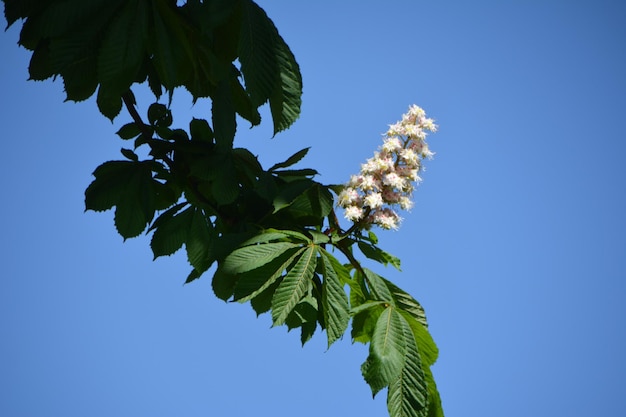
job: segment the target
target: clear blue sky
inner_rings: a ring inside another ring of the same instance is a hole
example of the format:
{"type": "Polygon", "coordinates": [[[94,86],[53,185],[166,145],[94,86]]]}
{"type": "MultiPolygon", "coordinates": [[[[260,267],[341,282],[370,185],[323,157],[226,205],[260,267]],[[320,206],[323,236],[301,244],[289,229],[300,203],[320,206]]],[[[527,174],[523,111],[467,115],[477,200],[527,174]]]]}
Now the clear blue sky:
{"type": "MultiPolygon", "coordinates": [[[[294,51],[304,74],[303,115],[293,128],[271,140],[271,125],[251,130],[240,124],[238,145],[251,147],[267,167],[305,146],[314,147],[303,164],[320,170],[323,183],[343,183],[380,144],[380,134],[415,102],[437,120],[441,131],[429,138],[437,157],[429,162],[413,208],[398,232],[380,232],[383,247],[403,259],[403,272],[377,268],[424,304],[441,357],[433,369],[448,417],[626,416],[626,101],[626,3],[618,1],[316,1],[265,0],[260,2],[294,51]]],[[[146,236],[124,242],[114,231],[111,213],[84,213],[83,193],[97,164],[119,157],[121,142],[113,133],[130,119],[124,113],[113,125],[98,113],[94,102],[64,103],[62,82],[26,82],[29,54],[16,46],[19,24],[0,36],[0,117],[4,147],[0,173],[2,239],[0,293],[0,415],[13,417],[76,416],[344,416],[385,417],[385,393],[373,400],[358,370],[368,351],[344,338],[327,351],[321,334],[301,349],[298,334],[271,327],[267,315],[257,319],[248,305],[226,304],[212,296],[209,275],[187,287],[182,284],[189,270],[183,253],[153,262],[146,236]]],[[[175,97],[175,124],[183,128],[191,116],[208,115],[209,103],[202,102],[192,107],[182,92],[175,97]]],[[[144,113],[149,97],[141,96],[144,113]]]]}

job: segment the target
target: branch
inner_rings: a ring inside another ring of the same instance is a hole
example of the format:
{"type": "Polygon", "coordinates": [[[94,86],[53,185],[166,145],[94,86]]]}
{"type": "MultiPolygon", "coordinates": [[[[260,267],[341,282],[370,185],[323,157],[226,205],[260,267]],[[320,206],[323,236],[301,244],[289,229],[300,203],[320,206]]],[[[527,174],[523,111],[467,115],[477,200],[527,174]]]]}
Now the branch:
{"type": "Polygon", "coordinates": [[[152,132],[149,125],[145,124],[142,120],[140,116],[135,107],[135,99],[133,94],[130,88],[127,92],[122,95],[122,99],[130,115],[139,128],[142,134],[148,139],[152,137],[152,132]]]}

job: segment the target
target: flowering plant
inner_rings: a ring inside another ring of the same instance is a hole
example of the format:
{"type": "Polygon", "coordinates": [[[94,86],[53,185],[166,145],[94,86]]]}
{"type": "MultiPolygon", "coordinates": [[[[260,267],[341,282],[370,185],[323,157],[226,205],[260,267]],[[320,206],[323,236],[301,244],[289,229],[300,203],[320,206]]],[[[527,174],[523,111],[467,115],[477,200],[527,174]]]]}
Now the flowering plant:
{"type": "MultiPolygon", "coordinates": [[[[396,209],[409,210],[424,158],[432,157],[424,138],[437,127],[416,105],[384,134],[384,143],[343,188],[317,183],[315,169],[292,169],[307,153],[308,147],[266,169],[248,149],[234,147],[238,120],[245,119],[254,126],[262,123],[259,108],[268,102],[275,134],[290,127],[301,113],[302,75],[295,57],[264,10],[251,0],[186,2],[147,0],[140,2],[28,1],[4,0],[8,26],[24,20],[20,44],[33,51],[29,74],[34,81],[62,76],[68,100],[83,101],[97,93],[95,103],[104,116],[114,121],[124,106],[133,120],[121,126],[116,135],[133,145],[120,149],[124,159],[103,162],[93,173],[94,179],[85,192],[85,209],[97,211],[115,210],[114,225],[124,240],[148,233],[154,258],[172,255],[184,248],[191,269],[185,283],[193,282],[208,272],[212,273],[212,288],[218,299],[249,303],[257,314],[271,313],[272,325],[300,329],[302,345],[312,338],[318,328],[325,332],[329,346],[344,336],[350,327],[351,341],[369,344],[369,353],[360,370],[373,395],[387,388],[387,407],[391,417],[444,417],[431,367],[437,359],[438,349],[429,332],[424,308],[410,294],[366,267],[357,259],[361,254],[369,260],[400,268],[400,260],[381,249],[371,225],[397,230],[401,219],[396,209]],[[191,119],[188,130],[173,125],[172,102],[174,88],[183,87],[196,99],[211,98],[210,118],[191,119]],[[131,86],[146,81],[156,100],[142,119],[131,86]],[[342,231],[335,215],[335,190],[352,226],[342,231]],[[168,106],[159,102],[165,91],[169,97],[168,106]],[[335,255],[343,255],[348,262],[343,264],[335,255]],[[137,154],[137,147],[150,151],[137,154]]],[[[310,378],[294,369],[293,381],[310,378]]],[[[314,392],[323,401],[325,389],[314,392]]]]}
{"type": "Polygon", "coordinates": [[[389,127],[384,136],[384,142],[377,152],[362,165],[360,174],[352,176],[339,195],[339,206],[344,209],[344,217],[364,228],[376,225],[384,229],[398,229],[401,219],[393,207],[399,206],[402,210],[409,210],[413,207],[412,193],[421,180],[419,172],[423,170],[421,160],[425,158],[432,159],[434,153],[430,151],[426,141],[427,132],[435,132],[437,128],[432,119],[426,117],[425,110],[413,104],[399,121],[389,127]]]}

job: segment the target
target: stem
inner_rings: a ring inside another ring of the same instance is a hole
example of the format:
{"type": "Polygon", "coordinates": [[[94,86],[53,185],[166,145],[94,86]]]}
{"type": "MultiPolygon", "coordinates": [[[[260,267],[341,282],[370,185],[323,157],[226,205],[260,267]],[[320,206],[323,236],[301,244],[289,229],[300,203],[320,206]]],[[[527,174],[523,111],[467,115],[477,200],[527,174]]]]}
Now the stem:
{"type": "Polygon", "coordinates": [[[139,128],[141,132],[147,139],[152,137],[152,132],[149,125],[145,124],[142,120],[140,116],[135,107],[134,101],[134,96],[129,88],[127,92],[122,95],[122,99],[130,115],[139,128]]]}
{"type": "Polygon", "coordinates": [[[372,210],[368,207],[362,218],[362,219],[355,223],[346,231],[342,233],[340,233],[340,236],[343,237],[348,235],[352,233],[358,229],[362,228],[362,225],[370,214],[372,210]]]}
{"type": "MultiPolygon", "coordinates": [[[[150,125],[144,123],[135,106],[135,101],[134,96],[130,88],[127,92],[122,95],[122,99],[131,117],[140,130],[142,135],[146,138],[146,143],[150,144],[150,143],[155,140],[151,138],[153,133],[152,128],[150,125]]],[[[170,168],[173,166],[173,162],[167,155],[163,155],[162,159],[170,168]]]]}

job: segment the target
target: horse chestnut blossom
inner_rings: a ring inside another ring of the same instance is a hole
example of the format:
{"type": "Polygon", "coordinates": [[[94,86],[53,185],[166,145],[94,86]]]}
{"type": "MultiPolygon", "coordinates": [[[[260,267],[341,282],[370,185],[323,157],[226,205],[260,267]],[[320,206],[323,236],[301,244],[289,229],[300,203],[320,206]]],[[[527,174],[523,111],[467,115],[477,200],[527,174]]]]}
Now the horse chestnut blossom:
{"type": "Polygon", "coordinates": [[[426,117],[424,110],[413,104],[399,122],[389,126],[388,130],[383,136],[383,145],[375,152],[373,157],[362,164],[360,174],[352,176],[339,195],[338,205],[343,208],[345,218],[365,228],[376,225],[384,229],[398,229],[401,219],[394,208],[398,207],[403,210],[409,210],[413,207],[412,194],[416,186],[421,180],[419,173],[422,168],[422,159],[432,159],[434,153],[430,151],[426,142],[427,132],[435,132],[437,127],[432,119],[426,117]]]}

